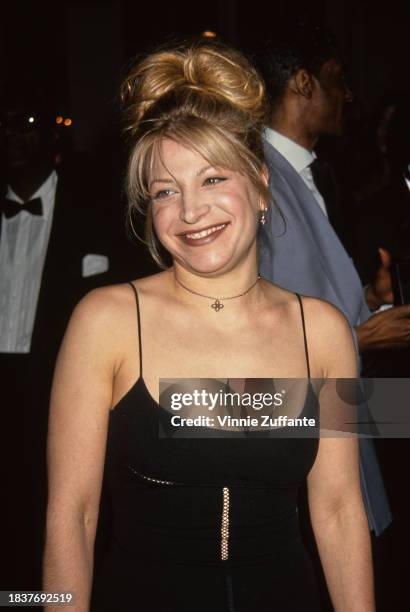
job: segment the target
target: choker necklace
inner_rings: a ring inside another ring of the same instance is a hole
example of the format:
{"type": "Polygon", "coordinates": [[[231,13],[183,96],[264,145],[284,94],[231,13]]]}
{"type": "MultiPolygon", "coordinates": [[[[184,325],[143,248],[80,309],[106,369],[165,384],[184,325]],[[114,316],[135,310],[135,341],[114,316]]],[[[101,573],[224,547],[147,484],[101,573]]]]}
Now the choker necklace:
{"type": "Polygon", "coordinates": [[[225,307],[222,301],[234,299],[243,296],[252,290],[261,278],[262,277],[258,274],[256,281],[247,289],[243,292],[239,294],[233,296],[223,297],[218,298],[202,294],[192,290],[185,286],[174,274],[174,277],[177,283],[187,291],[192,294],[205,298],[215,301],[210,306],[217,312],[225,307]]]}

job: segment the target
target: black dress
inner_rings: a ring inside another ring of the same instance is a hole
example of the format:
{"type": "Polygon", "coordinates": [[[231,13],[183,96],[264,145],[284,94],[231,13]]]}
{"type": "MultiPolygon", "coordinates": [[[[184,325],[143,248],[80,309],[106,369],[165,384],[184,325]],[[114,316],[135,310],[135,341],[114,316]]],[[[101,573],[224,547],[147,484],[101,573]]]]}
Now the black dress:
{"type": "MultiPolygon", "coordinates": [[[[105,472],[112,514],[112,525],[108,549],[101,565],[95,572],[91,608],[92,612],[261,612],[316,611],[320,609],[312,566],[301,540],[297,504],[298,490],[314,463],[318,447],[318,438],[257,437],[242,438],[174,439],[159,437],[159,423],[166,423],[170,416],[149,394],[142,375],[141,329],[138,296],[134,288],[137,304],[140,359],[140,375],[136,383],[110,413],[105,472]]],[[[314,417],[317,409],[312,392],[308,394],[300,414],[314,417]]],[[[308,376],[310,375],[302,302],[298,295],[301,310],[308,376]]]]}

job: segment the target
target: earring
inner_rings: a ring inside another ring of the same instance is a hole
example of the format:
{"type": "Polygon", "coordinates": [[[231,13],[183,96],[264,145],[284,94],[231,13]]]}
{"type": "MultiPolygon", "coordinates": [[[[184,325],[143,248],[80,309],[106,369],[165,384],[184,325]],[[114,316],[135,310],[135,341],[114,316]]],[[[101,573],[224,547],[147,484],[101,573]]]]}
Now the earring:
{"type": "Polygon", "coordinates": [[[260,219],[260,223],[261,225],[265,225],[266,221],[265,210],[262,210],[261,218],[260,219]]]}

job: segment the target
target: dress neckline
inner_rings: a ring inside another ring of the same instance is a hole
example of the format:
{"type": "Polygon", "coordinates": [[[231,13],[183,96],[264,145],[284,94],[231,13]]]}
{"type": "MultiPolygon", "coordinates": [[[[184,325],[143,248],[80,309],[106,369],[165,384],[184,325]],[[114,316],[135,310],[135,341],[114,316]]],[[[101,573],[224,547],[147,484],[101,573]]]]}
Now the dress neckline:
{"type": "MultiPolygon", "coordinates": [[[[143,377],[140,375],[138,378],[125,394],[121,398],[114,407],[109,410],[109,419],[111,419],[113,415],[121,412],[121,408],[129,396],[137,389],[139,385],[142,385],[142,390],[145,395],[149,399],[150,403],[154,405],[155,409],[160,411],[168,416],[170,415],[169,411],[167,410],[156,401],[150,392],[143,377]]],[[[311,380],[310,378],[307,379],[307,389],[303,404],[303,407],[299,414],[294,418],[301,418],[305,411],[312,393],[313,391],[311,380]]],[[[279,427],[274,429],[278,430],[282,430],[287,428],[287,426],[279,427]]]]}

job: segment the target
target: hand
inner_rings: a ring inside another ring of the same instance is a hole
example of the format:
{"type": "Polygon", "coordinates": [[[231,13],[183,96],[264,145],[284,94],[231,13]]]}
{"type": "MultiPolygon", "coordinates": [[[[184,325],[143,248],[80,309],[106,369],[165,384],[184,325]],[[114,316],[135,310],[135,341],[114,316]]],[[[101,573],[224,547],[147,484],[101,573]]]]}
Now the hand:
{"type": "Polygon", "coordinates": [[[386,310],[372,316],[364,323],[356,327],[359,348],[360,352],[365,352],[369,350],[410,348],[410,305],[405,305],[386,310]]]}
{"type": "Polygon", "coordinates": [[[381,261],[381,265],[376,274],[376,277],[373,283],[367,287],[365,294],[365,298],[369,308],[373,311],[378,309],[383,304],[393,304],[393,296],[390,270],[391,260],[391,256],[389,252],[382,248],[378,249],[381,261]]]}

